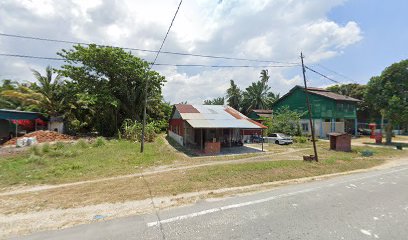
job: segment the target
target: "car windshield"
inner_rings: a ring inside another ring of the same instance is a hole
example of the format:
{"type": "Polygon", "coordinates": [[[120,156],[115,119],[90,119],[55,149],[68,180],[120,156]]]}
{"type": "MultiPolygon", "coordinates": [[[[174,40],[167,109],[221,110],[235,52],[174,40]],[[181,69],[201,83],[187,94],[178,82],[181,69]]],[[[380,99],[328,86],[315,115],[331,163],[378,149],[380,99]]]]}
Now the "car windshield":
{"type": "Polygon", "coordinates": [[[289,136],[281,133],[278,134],[278,135],[283,138],[289,138],[289,136]]]}

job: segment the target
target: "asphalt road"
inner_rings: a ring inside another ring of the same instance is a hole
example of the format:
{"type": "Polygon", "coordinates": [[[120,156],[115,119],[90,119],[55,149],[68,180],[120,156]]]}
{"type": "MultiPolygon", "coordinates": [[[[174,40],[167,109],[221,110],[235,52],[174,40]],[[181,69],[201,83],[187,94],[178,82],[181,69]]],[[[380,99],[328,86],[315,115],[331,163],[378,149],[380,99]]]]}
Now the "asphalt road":
{"type": "Polygon", "coordinates": [[[156,214],[129,217],[79,226],[58,231],[44,232],[25,237],[21,239],[201,239],[342,239],[408,239],[408,165],[402,165],[394,168],[337,177],[331,179],[287,186],[264,192],[218,200],[206,200],[193,205],[159,212],[160,224],[156,214]]]}

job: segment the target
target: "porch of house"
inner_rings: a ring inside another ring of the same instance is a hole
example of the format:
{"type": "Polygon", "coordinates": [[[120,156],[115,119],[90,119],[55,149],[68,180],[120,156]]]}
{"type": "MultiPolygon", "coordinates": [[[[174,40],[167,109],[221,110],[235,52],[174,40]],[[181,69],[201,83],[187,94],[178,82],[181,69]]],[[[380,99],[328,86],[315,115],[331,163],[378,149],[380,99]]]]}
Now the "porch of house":
{"type": "Polygon", "coordinates": [[[244,134],[245,129],[233,128],[187,128],[185,132],[185,138],[184,142],[186,147],[192,149],[199,154],[211,155],[218,154],[230,154],[254,152],[259,150],[244,146],[244,134]]]}
{"type": "MultiPolygon", "coordinates": [[[[329,133],[334,132],[347,133],[358,136],[357,135],[357,119],[313,119],[313,121],[315,129],[315,135],[321,138],[327,138],[329,133]]],[[[303,134],[311,134],[311,128],[308,119],[302,119],[301,122],[301,127],[303,134]]]]}
{"type": "Polygon", "coordinates": [[[247,129],[233,128],[196,128],[188,127],[184,129],[184,136],[179,135],[170,130],[168,135],[181,145],[191,150],[195,153],[199,155],[218,155],[241,154],[252,153],[257,152],[261,152],[264,150],[246,146],[244,140],[247,135],[243,135],[251,131],[247,129]]]}

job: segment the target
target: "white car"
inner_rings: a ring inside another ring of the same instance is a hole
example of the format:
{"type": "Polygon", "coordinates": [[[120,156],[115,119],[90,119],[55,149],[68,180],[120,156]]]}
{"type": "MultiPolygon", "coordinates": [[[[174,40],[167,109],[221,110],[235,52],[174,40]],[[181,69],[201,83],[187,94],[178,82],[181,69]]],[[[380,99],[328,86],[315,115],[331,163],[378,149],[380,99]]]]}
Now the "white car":
{"type": "Polygon", "coordinates": [[[284,134],[280,133],[272,133],[274,134],[270,134],[268,137],[264,137],[264,141],[269,143],[282,144],[293,144],[293,140],[291,136],[288,136],[284,134]]]}

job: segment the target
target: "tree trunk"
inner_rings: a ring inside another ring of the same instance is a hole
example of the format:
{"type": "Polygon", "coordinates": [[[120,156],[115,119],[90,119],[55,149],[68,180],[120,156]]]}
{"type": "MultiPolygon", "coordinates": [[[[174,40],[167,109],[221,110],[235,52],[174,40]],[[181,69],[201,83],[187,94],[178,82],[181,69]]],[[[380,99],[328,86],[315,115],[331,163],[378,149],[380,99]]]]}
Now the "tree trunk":
{"type": "Polygon", "coordinates": [[[385,129],[386,131],[386,144],[391,144],[392,140],[392,128],[393,130],[392,122],[389,120],[385,128],[387,129],[385,129]]]}

